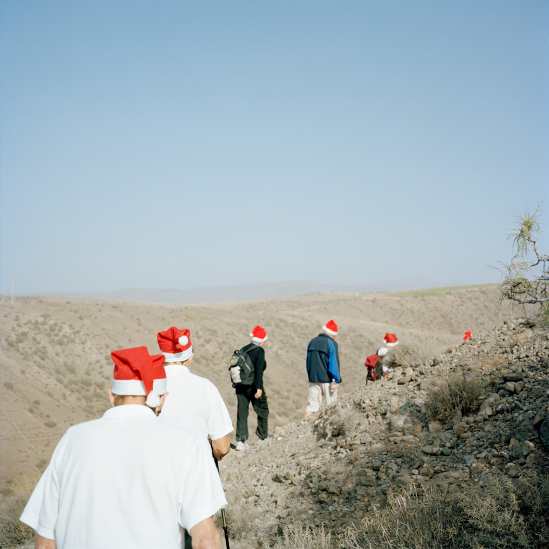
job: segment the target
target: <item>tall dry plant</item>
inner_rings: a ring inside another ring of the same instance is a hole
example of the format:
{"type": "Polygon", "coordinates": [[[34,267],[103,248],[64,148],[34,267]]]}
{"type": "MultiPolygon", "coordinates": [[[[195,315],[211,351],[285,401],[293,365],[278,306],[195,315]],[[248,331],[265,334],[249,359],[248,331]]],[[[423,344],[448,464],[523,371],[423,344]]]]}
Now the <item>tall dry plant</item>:
{"type": "Polygon", "coordinates": [[[440,355],[443,349],[443,345],[439,342],[433,339],[417,339],[405,344],[398,345],[388,356],[389,360],[388,362],[394,366],[409,367],[414,367],[424,363],[440,355]]]}
{"type": "Polygon", "coordinates": [[[548,320],[549,318],[549,255],[540,253],[538,249],[538,239],[536,235],[540,232],[539,218],[541,211],[539,206],[533,213],[528,210],[524,213],[516,216],[516,225],[509,236],[512,241],[515,254],[510,264],[503,264],[504,279],[500,286],[500,305],[504,300],[508,300],[517,305],[521,306],[526,314],[526,305],[539,305],[548,320]],[[526,259],[528,255],[532,259],[526,259]]]}
{"type": "Polygon", "coordinates": [[[463,416],[475,413],[479,410],[484,392],[479,378],[475,377],[471,379],[464,376],[466,375],[454,375],[441,380],[435,385],[429,389],[424,406],[427,413],[432,419],[444,423],[455,421],[463,416]]]}
{"type": "MultiPolygon", "coordinates": [[[[304,528],[298,524],[290,524],[284,528],[282,537],[273,545],[273,549],[332,549],[334,546],[332,542],[332,537],[330,532],[326,532],[323,526],[317,530],[312,530],[308,528],[304,528]]],[[[263,548],[268,549],[272,546],[263,541],[263,548]]]]}

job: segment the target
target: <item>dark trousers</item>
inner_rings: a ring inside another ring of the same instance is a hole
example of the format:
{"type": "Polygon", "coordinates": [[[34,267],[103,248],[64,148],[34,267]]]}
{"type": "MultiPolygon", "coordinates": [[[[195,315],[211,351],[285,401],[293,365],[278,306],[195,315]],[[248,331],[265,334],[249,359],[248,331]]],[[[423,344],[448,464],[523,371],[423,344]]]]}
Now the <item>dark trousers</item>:
{"type": "Polygon", "coordinates": [[[261,439],[265,439],[268,435],[268,418],[269,412],[266,392],[263,390],[261,397],[257,400],[254,396],[256,389],[252,386],[236,386],[236,394],[238,403],[237,418],[236,441],[246,441],[249,435],[248,430],[248,426],[249,404],[251,403],[258,417],[258,425],[256,431],[256,435],[261,439]]]}
{"type": "Polygon", "coordinates": [[[190,531],[184,530],[185,541],[184,545],[184,549],[192,549],[192,539],[189,532],[190,531]]]}

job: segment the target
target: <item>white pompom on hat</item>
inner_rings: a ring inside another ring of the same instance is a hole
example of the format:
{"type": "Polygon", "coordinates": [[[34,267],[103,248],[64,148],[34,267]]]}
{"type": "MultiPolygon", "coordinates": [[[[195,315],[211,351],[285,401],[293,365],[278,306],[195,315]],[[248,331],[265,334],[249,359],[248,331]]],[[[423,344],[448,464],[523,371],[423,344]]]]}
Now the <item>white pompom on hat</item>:
{"type": "Polygon", "coordinates": [[[160,405],[161,401],[160,397],[167,392],[166,374],[164,367],[164,355],[150,355],[146,347],[141,347],[118,350],[111,353],[111,357],[115,365],[112,383],[112,392],[117,395],[147,396],[146,403],[148,407],[155,408],[160,405]]]}
{"type": "Polygon", "coordinates": [[[258,325],[259,326],[255,326],[250,335],[252,342],[259,344],[267,340],[269,338],[268,337],[264,328],[258,325]]]}
{"type": "Polygon", "coordinates": [[[186,329],[179,329],[172,326],[168,330],[157,333],[157,340],[161,352],[165,357],[167,363],[174,362],[183,362],[189,359],[193,353],[192,345],[190,335],[190,330],[186,329]]]}
{"type": "Polygon", "coordinates": [[[338,327],[336,323],[332,320],[329,320],[326,324],[322,329],[327,333],[331,335],[337,336],[338,332],[338,327]]]}
{"type": "Polygon", "coordinates": [[[398,344],[398,340],[395,334],[387,333],[386,332],[384,339],[384,344],[390,347],[396,346],[398,344]]]}

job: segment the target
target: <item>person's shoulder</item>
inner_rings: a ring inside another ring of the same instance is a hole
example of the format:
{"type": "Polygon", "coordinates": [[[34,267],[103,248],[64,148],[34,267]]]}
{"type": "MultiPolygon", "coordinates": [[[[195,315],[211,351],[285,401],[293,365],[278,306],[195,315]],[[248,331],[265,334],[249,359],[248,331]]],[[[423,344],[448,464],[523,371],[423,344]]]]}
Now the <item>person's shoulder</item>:
{"type": "Polygon", "coordinates": [[[208,444],[206,440],[200,437],[192,431],[184,427],[158,420],[156,429],[157,441],[161,441],[169,447],[182,448],[180,447],[187,448],[190,446],[203,446],[204,443],[208,444]]]}

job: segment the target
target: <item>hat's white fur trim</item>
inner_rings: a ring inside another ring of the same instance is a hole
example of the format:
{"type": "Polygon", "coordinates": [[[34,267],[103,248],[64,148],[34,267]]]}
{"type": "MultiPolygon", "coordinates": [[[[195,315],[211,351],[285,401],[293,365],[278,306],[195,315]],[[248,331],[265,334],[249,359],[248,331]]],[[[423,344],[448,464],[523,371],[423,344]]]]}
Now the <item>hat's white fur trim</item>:
{"type": "Polygon", "coordinates": [[[386,343],[388,342],[384,339],[383,341],[385,345],[387,345],[389,347],[393,347],[397,345],[398,345],[398,340],[394,343],[386,343]]]}
{"type": "Polygon", "coordinates": [[[161,352],[165,357],[165,363],[176,362],[183,362],[189,359],[193,353],[192,344],[189,348],[180,353],[170,354],[172,353],[161,352]]]}
{"type": "Polygon", "coordinates": [[[336,336],[338,335],[338,332],[334,332],[334,331],[329,329],[325,326],[324,325],[322,329],[327,333],[336,336]]]}
{"type": "Polygon", "coordinates": [[[250,335],[252,342],[257,343],[261,343],[267,340],[268,338],[267,334],[263,339],[253,336],[253,334],[250,334],[250,335]]]}
{"type": "MultiPolygon", "coordinates": [[[[142,380],[124,380],[112,379],[112,392],[117,395],[147,396],[144,384],[142,380]]],[[[167,381],[165,377],[161,379],[155,379],[153,382],[153,392],[157,395],[163,395],[167,390],[167,381]]]]}

